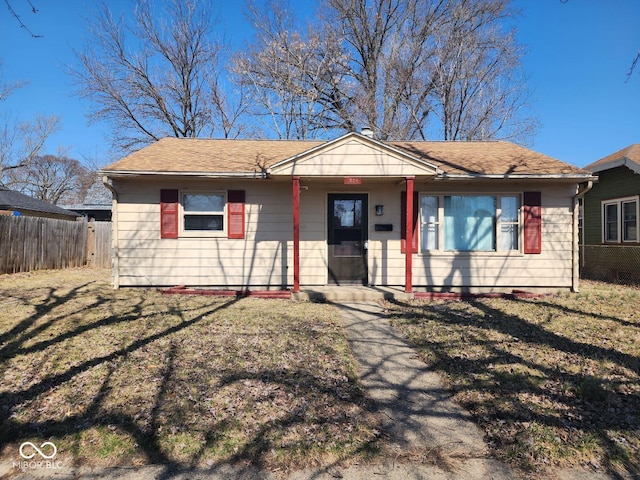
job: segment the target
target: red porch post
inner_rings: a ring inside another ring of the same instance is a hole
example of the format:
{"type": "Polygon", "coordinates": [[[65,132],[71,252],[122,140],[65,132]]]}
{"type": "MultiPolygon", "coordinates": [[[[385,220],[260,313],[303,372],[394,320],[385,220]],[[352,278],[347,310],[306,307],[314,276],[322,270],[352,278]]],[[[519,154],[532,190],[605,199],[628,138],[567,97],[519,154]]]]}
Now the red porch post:
{"type": "Polygon", "coordinates": [[[406,213],[405,211],[406,225],[405,239],[406,243],[405,254],[405,293],[412,293],[412,269],[413,247],[413,215],[414,177],[406,177],[406,213]]]}
{"type": "Polygon", "coordinates": [[[294,271],[293,273],[294,279],[293,288],[293,292],[300,292],[300,265],[299,261],[300,249],[300,176],[293,176],[293,254],[293,267],[294,271]]]}

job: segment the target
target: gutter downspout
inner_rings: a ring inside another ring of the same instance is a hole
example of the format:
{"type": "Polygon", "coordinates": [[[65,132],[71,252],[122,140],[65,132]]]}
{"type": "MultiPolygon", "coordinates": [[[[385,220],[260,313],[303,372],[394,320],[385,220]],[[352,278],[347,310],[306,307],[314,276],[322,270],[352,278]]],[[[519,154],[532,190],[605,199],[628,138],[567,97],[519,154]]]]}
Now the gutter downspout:
{"type": "MultiPolygon", "coordinates": [[[[578,240],[579,200],[583,199],[584,195],[593,188],[593,180],[589,180],[586,187],[575,195],[573,199],[573,258],[572,291],[575,293],[579,292],[579,288],[580,246],[578,240]]],[[[584,217],[583,220],[583,228],[582,245],[584,248],[584,217]]],[[[584,211],[584,203],[583,205],[583,213],[584,211]]]]}
{"type": "Polygon", "coordinates": [[[114,289],[119,289],[119,260],[118,237],[119,239],[118,230],[118,193],[113,184],[112,180],[108,176],[103,176],[103,183],[107,189],[111,191],[112,195],[112,240],[111,244],[112,252],[112,284],[114,289]]]}

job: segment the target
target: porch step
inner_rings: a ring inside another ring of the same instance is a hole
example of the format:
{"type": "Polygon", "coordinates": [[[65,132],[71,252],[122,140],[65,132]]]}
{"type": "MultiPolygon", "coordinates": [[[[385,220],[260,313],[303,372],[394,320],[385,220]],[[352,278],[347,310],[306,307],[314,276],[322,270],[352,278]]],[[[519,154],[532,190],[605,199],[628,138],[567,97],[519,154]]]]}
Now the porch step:
{"type": "Polygon", "coordinates": [[[410,300],[413,296],[404,292],[400,289],[385,287],[351,286],[321,286],[303,288],[299,293],[292,293],[292,299],[300,301],[333,302],[373,302],[385,299],[390,300],[405,301],[410,300]]]}

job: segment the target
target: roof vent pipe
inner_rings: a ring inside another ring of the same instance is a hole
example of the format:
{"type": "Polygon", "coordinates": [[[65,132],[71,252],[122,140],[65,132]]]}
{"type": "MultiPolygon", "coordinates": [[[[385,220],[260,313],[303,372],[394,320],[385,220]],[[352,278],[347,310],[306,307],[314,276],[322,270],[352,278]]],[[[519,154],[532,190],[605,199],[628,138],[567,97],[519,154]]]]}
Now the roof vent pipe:
{"type": "Polygon", "coordinates": [[[366,126],[362,128],[361,133],[364,136],[369,138],[373,138],[373,130],[369,127],[366,126]]]}

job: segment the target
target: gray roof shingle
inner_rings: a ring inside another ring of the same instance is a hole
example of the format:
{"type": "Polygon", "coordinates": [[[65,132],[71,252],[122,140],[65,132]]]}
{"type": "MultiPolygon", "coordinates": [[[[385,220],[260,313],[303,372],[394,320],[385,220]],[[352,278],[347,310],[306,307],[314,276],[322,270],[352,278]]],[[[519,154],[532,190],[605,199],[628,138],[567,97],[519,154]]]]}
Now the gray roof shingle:
{"type": "Polygon", "coordinates": [[[75,216],[79,216],[76,212],[70,211],[34,198],[13,190],[0,186],[0,210],[27,210],[44,213],[58,215],[75,216]]]}

